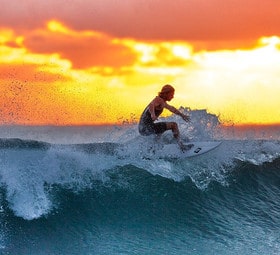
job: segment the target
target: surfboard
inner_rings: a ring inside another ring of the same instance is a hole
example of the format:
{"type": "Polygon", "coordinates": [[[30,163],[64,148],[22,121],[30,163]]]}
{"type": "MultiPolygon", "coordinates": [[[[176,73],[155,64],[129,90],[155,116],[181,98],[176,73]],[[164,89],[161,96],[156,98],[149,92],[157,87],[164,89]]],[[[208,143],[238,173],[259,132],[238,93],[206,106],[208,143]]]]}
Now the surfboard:
{"type": "Polygon", "coordinates": [[[214,141],[208,141],[204,142],[195,142],[183,144],[187,147],[190,147],[190,149],[183,151],[179,148],[178,144],[165,144],[161,149],[156,152],[156,155],[161,158],[167,158],[176,159],[193,157],[201,155],[210,151],[218,147],[221,143],[222,142],[214,141]]]}

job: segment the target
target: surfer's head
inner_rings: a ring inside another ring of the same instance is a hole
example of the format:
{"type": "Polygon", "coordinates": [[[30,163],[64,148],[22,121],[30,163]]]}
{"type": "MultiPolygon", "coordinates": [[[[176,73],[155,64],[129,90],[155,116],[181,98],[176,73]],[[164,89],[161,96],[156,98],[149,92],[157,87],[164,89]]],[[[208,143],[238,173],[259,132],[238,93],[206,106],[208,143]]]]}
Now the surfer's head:
{"type": "Polygon", "coordinates": [[[168,84],[166,85],[164,85],[158,95],[165,100],[170,101],[174,96],[175,89],[170,85],[168,84]]]}

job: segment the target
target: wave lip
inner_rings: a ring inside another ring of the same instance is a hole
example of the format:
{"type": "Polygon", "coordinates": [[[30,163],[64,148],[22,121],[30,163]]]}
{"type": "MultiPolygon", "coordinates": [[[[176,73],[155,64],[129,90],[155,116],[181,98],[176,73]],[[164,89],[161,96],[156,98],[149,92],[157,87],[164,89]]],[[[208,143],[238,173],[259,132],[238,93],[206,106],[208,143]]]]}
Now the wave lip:
{"type": "Polygon", "coordinates": [[[52,196],[52,187],[57,186],[65,187],[74,191],[86,188],[92,188],[92,181],[105,182],[108,178],[106,175],[106,171],[113,168],[117,165],[112,155],[115,145],[111,144],[103,144],[67,145],[54,145],[38,141],[15,139],[0,139],[0,178],[1,186],[5,191],[5,198],[8,202],[9,208],[13,211],[16,216],[29,220],[35,219],[48,214],[56,206],[52,196]]]}
{"type": "Polygon", "coordinates": [[[45,189],[46,177],[51,169],[48,167],[52,166],[46,162],[46,153],[50,147],[49,144],[37,141],[14,139],[0,139],[0,175],[1,185],[6,191],[6,198],[10,207],[14,212],[18,216],[28,220],[36,218],[48,213],[52,205],[52,203],[48,196],[48,194],[45,189]]]}

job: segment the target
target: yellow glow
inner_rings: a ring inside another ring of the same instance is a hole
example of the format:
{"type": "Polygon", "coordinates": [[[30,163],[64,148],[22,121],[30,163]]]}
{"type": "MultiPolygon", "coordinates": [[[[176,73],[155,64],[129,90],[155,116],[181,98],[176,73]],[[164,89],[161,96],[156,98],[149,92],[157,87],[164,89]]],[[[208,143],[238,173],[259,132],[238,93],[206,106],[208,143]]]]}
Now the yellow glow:
{"type": "Polygon", "coordinates": [[[271,46],[271,47],[275,48],[275,46],[280,45],[280,38],[276,36],[271,36],[273,37],[264,37],[260,38],[259,43],[260,41],[260,44],[271,46]]]}
{"type": "Polygon", "coordinates": [[[3,63],[13,63],[22,64],[22,63],[26,64],[30,63],[31,64],[41,65],[45,68],[46,68],[46,64],[49,64],[51,68],[55,66],[57,67],[58,66],[64,70],[64,69],[68,69],[71,67],[71,63],[67,60],[61,60],[58,54],[44,55],[27,53],[25,49],[20,48],[20,49],[11,48],[7,47],[1,47],[0,61],[3,63]]]}
{"type": "Polygon", "coordinates": [[[185,59],[190,59],[192,53],[190,48],[185,46],[186,45],[174,45],[172,49],[172,51],[174,55],[174,56],[179,57],[185,59]]]}
{"type": "Polygon", "coordinates": [[[200,67],[189,75],[191,76],[181,79],[188,85],[188,89],[192,95],[192,104],[204,108],[204,107],[216,113],[220,113],[223,120],[233,120],[239,123],[261,123],[263,124],[280,122],[280,115],[279,111],[280,103],[277,99],[280,91],[280,83],[279,70],[280,62],[279,37],[274,37],[270,38],[261,38],[259,46],[256,48],[248,50],[239,50],[207,52],[196,53],[193,59],[200,67]]]}
{"type": "Polygon", "coordinates": [[[158,75],[162,75],[166,76],[168,75],[175,76],[183,73],[184,71],[185,70],[181,67],[151,67],[147,68],[143,67],[135,67],[134,69],[138,72],[143,74],[143,75],[147,74],[158,75]]]}
{"type": "Polygon", "coordinates": [[[155,54],[158,52],[158,49],[156,45],[152,45],[141,43],[136,43],[133,45],[135,50],[141,54],[139,58],[139,60],[143,63],[151,62],[156,60],[155,54]]]}
{"type": "Polygon", "coordinates": [[[19,36],[17,37],[16,37],[15,41],[18,46],[23,46],[24,38],[23,36],[19,36]]]}
{"type": "Polygon", "coordinates": [[[54,20],[50,20],[52,21],[47,22],[47,27],[49,31],[62,34],[75,36],[79,36],[92,37],[92,36],[96,37],[100,37],[104,36],[102,33],[94,31],[84,31],[78,32],[69,28],[59,21],[54,20]]]}
{"type": "Polygon", "coordinates": [[[185,60],[187,60],[191,59],[192,55],[192,49],[189,44],[185,43],[180,43],[176,42],[172,43],[163,42],[155,43],[147,43],[143,42],[141,43],[133,41],[129,40],[131,41],[123,41],[124,44],[130,47],[136,51],[139,55],[139,60],[141,64],[151,63],[159,65],[163,65],[164,63],[159,59],[170,61],[177,58],[185,60]]]}
{"type": "Polygon", "coordinates": [[[14,37],[14,34],[12,30],[6,29],[1,29],[0,32],[1,30],[0,37],[0,44],[4,44],[9,41],[14,37]]]}
{"type": "MultiPolygon", "coordinates": [[[[116,38],[94,31],[76,31],[57,21],[53,20],[48,22],[46,28],[32,31],[35,38],[43,34],[44,38],[56,36],[61,40],[66,40],[71,46],[71,40],[79,39],[78,42],[93,43],[97,37],[98,45],[104,42],[102,56],[111,58],[112,51],[116,62],[120,61],[123,56],[117,47],[115,51],[110,46],[121,46],[126,49],[125,54],[136,56],[133,63],[121,66],[107,65],[95,65],[82,69],[75,69],[74,58],[70,61],[63,52],[59,53],[36,53],[25,46],[27,35],[16,35],[12,30],[6,29],[0,32],[0,80],[1,84],[0,91],[1,121],[34,124],[92,124],[117,122],[121,118],[126,119],[133,113],[137,118],[147,104],[158,92],[163,84],[170,83],[176,88],[175,99],[170,103],[177,107],[182,106],[194,109],[206,109],[210,112],[221,116],[222,120],[238,123],[260,123],[264,124],[280,122],[280,103],[279,99],[280,89],[280,77],[279,73],[280,59],[280,37],[262,37],[255,48],[244,50],[193,51],[192,46],[186,42],[149,42],[116,38]]],[[[96,56],[93,51],[92,60],[96,56]]],[[[78,45],[76,40],[73,45],[78,45]]]]}
{"type": "Polygon", "coordinates": [[[47,25],[48,29],[53,32],[58,32],[67,34],[67,32],[68,34],[70,30],[60,22],[53,20],[52,20],[48,22],[47,25]]]}

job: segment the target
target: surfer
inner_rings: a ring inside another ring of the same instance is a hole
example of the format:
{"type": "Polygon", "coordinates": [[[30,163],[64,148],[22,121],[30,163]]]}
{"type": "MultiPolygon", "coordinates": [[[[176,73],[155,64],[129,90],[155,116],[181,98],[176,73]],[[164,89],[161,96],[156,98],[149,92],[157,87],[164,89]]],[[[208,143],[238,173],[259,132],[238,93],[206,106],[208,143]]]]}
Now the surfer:
{"type": "Polygon", "coordinates": [[[181,149],[184,150],[188,149],[183,144],[180,139],[180,134],[178,126],[176,122],[155,122],[158,118],[165,108],[171,112],[182,117],[187,123],[190,120],[189,116],[182,113],[174,107],[168,104],[167,101],[171,101],[173,99],[175,90],[171,85],[168,84],[163,86],[161,90],[158,94],[150,103],[145,109],[141,115],[139,124],[138,128],[140,134],[146,136],[151,135],[155,135],[159,136],[163,133],[168,130],[172,130],[173,136],[177,141],[181,149]]]}

